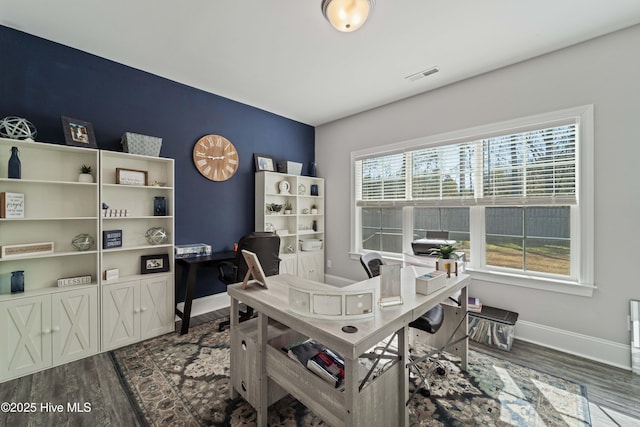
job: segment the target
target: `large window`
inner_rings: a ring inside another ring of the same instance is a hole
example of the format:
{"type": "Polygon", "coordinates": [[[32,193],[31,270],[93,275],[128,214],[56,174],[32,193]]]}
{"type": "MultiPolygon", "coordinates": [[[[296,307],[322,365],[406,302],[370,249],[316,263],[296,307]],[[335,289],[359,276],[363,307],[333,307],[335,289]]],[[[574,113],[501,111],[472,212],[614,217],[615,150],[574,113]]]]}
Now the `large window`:
{"type": "Polygon", "coordinates": [[[411,250],[411,241],[425,236],[427,231],[449,231],[449,235],[465,253],[471,270],[508,276],[542,279],[570,284],[592,285],[592,268],[589,261],[593,256],[592,174],[578,173],[592,167],[592,107],[572,109],[394,145],[380,149],[353,153],[354,191],[354,222],[352,251],[356,253],[373,250],[397,257],[411,250]]]}

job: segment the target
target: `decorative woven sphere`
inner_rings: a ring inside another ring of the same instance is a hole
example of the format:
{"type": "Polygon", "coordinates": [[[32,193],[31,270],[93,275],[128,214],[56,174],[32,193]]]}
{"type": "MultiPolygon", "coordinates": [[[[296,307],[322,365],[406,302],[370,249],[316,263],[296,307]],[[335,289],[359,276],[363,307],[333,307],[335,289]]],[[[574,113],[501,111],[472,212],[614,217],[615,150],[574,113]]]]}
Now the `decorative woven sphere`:
{"type": "Polygon", "coordinates": [[[145,236],[146,239],[149,244],[154,245],[161,244],[165,243],[168,239],[168,234],[164,228],[160,227],[152,227],[146,231],[145,236]]]}
{"type": "Polygon", "coordinates": [[[76,236],[72,239],[72,246],[76,249],[80,251],[85,251],[91,249],[95,243],[95,239],[88,234],[83,233],[76,236]]]}
{"type": "Polygon", "coordinates": [[[34,125],[26,119],[13,116],[9,116],[0,120],[0,136],[12,139],[23,140],[34,140],[37,134],[37,131],[34,125]]]}

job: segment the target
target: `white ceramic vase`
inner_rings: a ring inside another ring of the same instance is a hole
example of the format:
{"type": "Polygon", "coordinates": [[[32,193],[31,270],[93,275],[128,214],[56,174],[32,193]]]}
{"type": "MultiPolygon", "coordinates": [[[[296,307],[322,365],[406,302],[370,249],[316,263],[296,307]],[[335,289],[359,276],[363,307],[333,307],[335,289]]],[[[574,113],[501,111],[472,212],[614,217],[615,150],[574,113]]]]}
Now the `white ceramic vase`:
{"type": "Polygon", "coordinates": [[[94,179],[92,175],[87,173],[80,173],[78,177],[78,182],[89,183],[93,183],[94,181],[94,179]]]}

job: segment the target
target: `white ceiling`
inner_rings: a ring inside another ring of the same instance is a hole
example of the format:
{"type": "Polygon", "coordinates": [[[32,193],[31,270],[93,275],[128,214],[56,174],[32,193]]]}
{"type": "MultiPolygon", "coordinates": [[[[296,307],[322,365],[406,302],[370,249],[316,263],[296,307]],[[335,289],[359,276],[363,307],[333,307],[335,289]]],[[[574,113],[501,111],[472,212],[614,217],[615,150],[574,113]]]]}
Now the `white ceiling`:
{"type": "MultiPolygon", "coordinates": [[[[311,125],[318,125],[502,67],[620,29],[640,23],[640,0],[378,0],[368,22],[355,33],[339,33],[321,15],[319,0],[0,0],[0,24],[32,34],[311,125]],[[437,65],[441,71],[412,83],[404,77],[437,65]]],[[[629,49],[638,55],[638,45],[629,49]]]]}

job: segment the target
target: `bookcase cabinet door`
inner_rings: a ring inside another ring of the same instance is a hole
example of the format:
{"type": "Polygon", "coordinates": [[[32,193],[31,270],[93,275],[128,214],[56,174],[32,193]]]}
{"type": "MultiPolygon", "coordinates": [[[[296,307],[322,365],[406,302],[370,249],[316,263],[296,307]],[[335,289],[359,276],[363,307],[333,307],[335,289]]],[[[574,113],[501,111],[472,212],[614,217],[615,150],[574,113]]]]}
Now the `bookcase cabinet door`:
{"type": "Polygon", "coordinates": [[[281,255],[280,269],[279,270],[280,274],[286,274],[297,275],[297,260],[296,255],[281,255]]]}
{"type": "Polygon", "coordinates": [[[297,275],[304,278],[319,282],[324,282],[324,270],[323,266],[324,262],[324,251],[318,251],[316,252],[310,252],[298,255],[298,270],[297,275]]]}
{"type": "Polygon", "coordinates": [[[4,379],[18,376],[44,369],[50,366],[52,362],[51,331],[51,299],[49,295],[43,295],[0,302],[0,378],[4,379]]]}
{"type": "Polygon", "coordinates": [[[142,339],[148,338],[174,331],[175,329],[173,300],[171,296],[174,291],[173,287],[173,283],[170,275],[163,275],[147,279],[141,280],[141,297],[140,314],[142,339]]]}
{"type": "Polygon", "coordinates": [[[97,353],[99,349],[97,287],[87,289],[75,290],[52,295],[52,305],[53,357],[53,364],[65,363],[97,353]]]}
{"type": "Polygon", "coordinates": [[[140,281],[136,280],[103,286],[102,293],[102,350],[109,350],[136,342],[140,339],[140,312],[139,308],[140,290],[140,281]]]}

